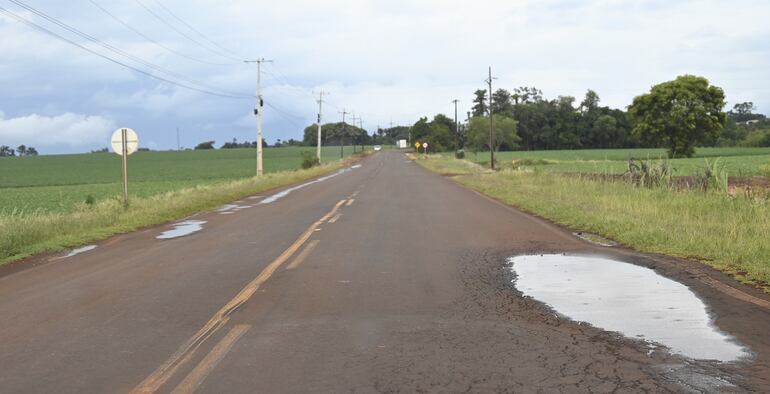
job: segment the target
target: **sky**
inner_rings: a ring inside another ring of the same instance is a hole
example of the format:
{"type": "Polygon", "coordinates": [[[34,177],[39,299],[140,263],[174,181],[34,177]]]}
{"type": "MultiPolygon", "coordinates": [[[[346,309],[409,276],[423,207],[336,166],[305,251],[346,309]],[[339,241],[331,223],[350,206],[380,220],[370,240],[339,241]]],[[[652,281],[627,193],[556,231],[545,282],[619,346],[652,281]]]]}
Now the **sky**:
{"type": "Polygon", "coordinates": [[[753,101],[760,113],[770,113],[770,1],[746,1],[496,0],[459,1],[447,0],[330,0],[324,1],[182,0],[0,0],[1,8],[71,41],[67,43],[0,12],[0,145],[32,145],[42,154],[73,153],[108,147],[111,133],[119,127],[132,127],[139,135],[140,145],[156,150],[177,149],[177,127],[181,146],[190,148],[203,141],[255,141],[256,66],[242,60],[264,58],[274,61],[263,65],[264,135],[270,144],[279,139],[302,139],[303,129],[317,120],[317,91],[326,91],[323,122],[341,122],[343,110],[362,118],[363,126],[372,133],[378,126],[411,125],[422,116],[454,115],[453,99],[458,99],[461,119],[472,105],[473,91],[483,87],[491,65],[495,89],[535,85],[548,99],[563,95],[576,96],[578,103],[588,89],[598,92],[602,104],[621,109],[654,85],[687,74],[701,75],[725,90],[729,110],[736,102],[753,101]],[[126,68],[92,52],[134,68],[126,68]],[[178,83],[158,80],[148,74],[178,83]]]}

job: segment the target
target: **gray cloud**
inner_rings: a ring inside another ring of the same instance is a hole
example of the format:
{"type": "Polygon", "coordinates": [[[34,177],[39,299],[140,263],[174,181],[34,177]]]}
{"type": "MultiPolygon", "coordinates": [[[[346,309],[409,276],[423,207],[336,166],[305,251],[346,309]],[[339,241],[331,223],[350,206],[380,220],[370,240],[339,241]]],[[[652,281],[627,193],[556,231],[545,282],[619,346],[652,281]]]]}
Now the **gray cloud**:
{"type": "MultiPolygon", "coordinates": [[[[622,107],[655,84],[685,73],[701,74],[725,89],[730,102],[754,101],[761,111],[770,112],[770,81],[763,75],[770,66],[770,2],[745,0],[732,2],[712,1],[474,1],[294,1],[272,2],[195,0],[160,0],[210,39],[247,57],[262,56],[276,60],[264,70],[265,99],[281,111],[266,108],[265,130],[268,140],[301,138],[302,127],[314,122],[316,107],[311,91],[331,90],[325,120],[339,120],[338,110],[344,108],[362,115],[369,129],[391,122],[410,124],[420,116],[452,112],[451,99],[459,98],[463,107],[471,107],[472,91],[483,86],[487,65],[492,65],[498,87],[537,86],[549,97],[560,95],[582,96],[588,88],[596,90],[606,105],[622,107]]],[[[56,118],[68,113],[91,114],[137,130],[145,141],[153,141],[160,148],[176,147],[175,128],[181,127],[186,147],[203,140],[254,139],[253,99],[233,100],[208,96],[167,85],[124,69],[0,16],[0,80],[5,94],[0,99],[0,108],[9,119],[56,118]]],[[[234,63],[225,67],[203,64],[169,52],[138,36],[84,0],[73,2],[39,0],[33,6],[115,46],[175,72],[225,90],[252,95],[255,81],[253,67],[215,54],[179,35],[133,2],[96,1],[145,34],[180,53],[211,62],[234,63]]],[[[43,152],[70,152],[105,146],[101,143],[82,138],[78,145],[51,146],[43,152]]],[[[189,30],[188,34],[205,44],[205,40],[189,30]]],[[[161,13],[151,0],[144,3],[161,13]]],[[[29,18],[44,25],[40,18],[29,18]]]]}

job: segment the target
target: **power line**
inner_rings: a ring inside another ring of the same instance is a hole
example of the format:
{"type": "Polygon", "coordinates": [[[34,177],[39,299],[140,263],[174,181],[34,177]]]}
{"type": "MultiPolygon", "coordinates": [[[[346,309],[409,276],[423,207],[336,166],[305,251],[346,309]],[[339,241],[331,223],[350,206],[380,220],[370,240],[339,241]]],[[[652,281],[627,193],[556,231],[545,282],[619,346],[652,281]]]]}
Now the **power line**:
{"type": "Polygon", "coordinates": [[[179,87],[205,94],[214,96],[237,99],[254,98],[251,96],[235,95],[211,91],[175,81],[159,76],[120,61],[91,49],[44,27],[26,19],[3,7],[0,7],[1,12],[18,21],[38,31],[52,36],[92,54],[131,70],[154,79],[179,87]]]}
{"type": "Polygon", "coordinates": [[[33,13],[66,30],[98,45],[112,52],[127,58],[145,66],[172,77],[180,79],[189,83],[203,87],[211,91],[219,91],[219,93],[235,96],[238,96],[242,94],[227,91],[209,86],[204,83],[169,70],[126,52],[110,44],[104,42],[65,23],[18,0],[7,0],[33,13]]]}
{"type": "Polygon", "coordinates": [[[244,57],[227,48],[210,39],[205,35],[186,22],[159,1],[157,0],[152,0],[168,14],[191,30],[197,34],[202,38],[213,45],[239,58],[243,58],[244,57]]]}
{"type": "Polygon", "coordinates": [[[210,65],[223,66],[239,64],[241,62],[222,63],[212,62],[195,57],[182,53],[167,46],[143,33],[108,10],[94,0],[87,0],[93,5],[108,16],[136,34],[157,46],[173,54],[199,63],[210,65]]]}
{"type": "Polygon", "coordinates": [[[139,0],[135,0],[135,2],[151,15],[170,28],[185,38],[203,48],[211,52],[223,57],[236,61],[241,61],[242,59],[238,57],[233,56],[211,48],[205,45],[179,29],[168,21],[167,19],[161,16],[155,12],[146,5],[139,0]]]}

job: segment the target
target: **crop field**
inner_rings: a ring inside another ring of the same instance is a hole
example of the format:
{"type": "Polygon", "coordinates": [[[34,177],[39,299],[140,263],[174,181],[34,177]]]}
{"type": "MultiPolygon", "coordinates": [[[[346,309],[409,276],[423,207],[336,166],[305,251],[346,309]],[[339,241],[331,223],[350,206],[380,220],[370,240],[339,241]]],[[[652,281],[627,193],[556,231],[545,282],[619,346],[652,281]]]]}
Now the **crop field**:
{"type": "MultiPolygon", "coordinates": [[[[628,160],[632,158],[657,161],[666,159],[666,149],[596,149],[590,150],[519,151],[505,152],[497,152],[497,160],[503,165],[515,159],[521,160],[522,165],[540,170],[558,172],[624,173],[628,167],[628,160]]],[[[675,171],[674,175],[683,176],[693,175],[704,169],[706,160],[713,161],[718,159],[719,164],[723,166],[730,176],[751,176],[762,175],[762,168],[770,164],[770,148],[697,148],[695,157],[669,160],[675,171]]],[[[465,156],[470,160],[483,164],[489,164],[489,152],[481,152],[477,154],[468,152],[465,156]]]]}
{"type": "MultiPolygon", "coordinates": [[[[122,193],[121,157],[112,153],[83,154],[0,158],[0,214],[41,212],[70,212],[90,196],[96,201],[120,197],[122,193]]],[[[230,149],[226,150],[172,151],[164,152],[137,152],[129,157],[129,192],[132,197],[145,197],[203,184],[210,185],[254,176],[256,163],[254,149],[230,149]]],[[[311,147],[265,148],[263,158],[266,173],[300,168],[302,150],[316,151],[311,147]]],[[[339,147],[328,146],[322,149],[322,157],[325,162],[340,159],[339,147]]],[[[353,153],[353,147],[347,146],[344,151],[345,157],[353,153]]]]}

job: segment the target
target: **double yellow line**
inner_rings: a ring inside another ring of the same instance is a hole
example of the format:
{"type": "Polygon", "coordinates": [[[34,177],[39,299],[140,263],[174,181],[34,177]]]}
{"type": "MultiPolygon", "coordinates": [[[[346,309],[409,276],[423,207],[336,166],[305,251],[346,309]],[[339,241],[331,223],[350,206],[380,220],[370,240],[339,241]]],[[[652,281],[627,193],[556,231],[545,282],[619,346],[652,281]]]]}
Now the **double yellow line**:
{"type": "MultiPolygon", "coordinates": [[[[272,276],[274,272],[304,245],[319,226],[325,222],[337,212],[341,206],[351,200],[347,198],[338,202],[333,209],[306,229],[294,243],[265,268],[232,299],[217,312],[196,334],[187,341],[168,359],[150,375],[131,391],[132,394],[147,393],[154,393],[162,386],[184,365],[190,361],[203,343],[225,325],[229,321],[231,314],[251,298],[259,288],[263,284],[272,276]]],[[[193,392],[205,377],[221,359],[230,348],[248,329],[249,325],[238,325],[230,331],[227,335],[182,382],[174,391],[180,393],[193,392]]]]}

